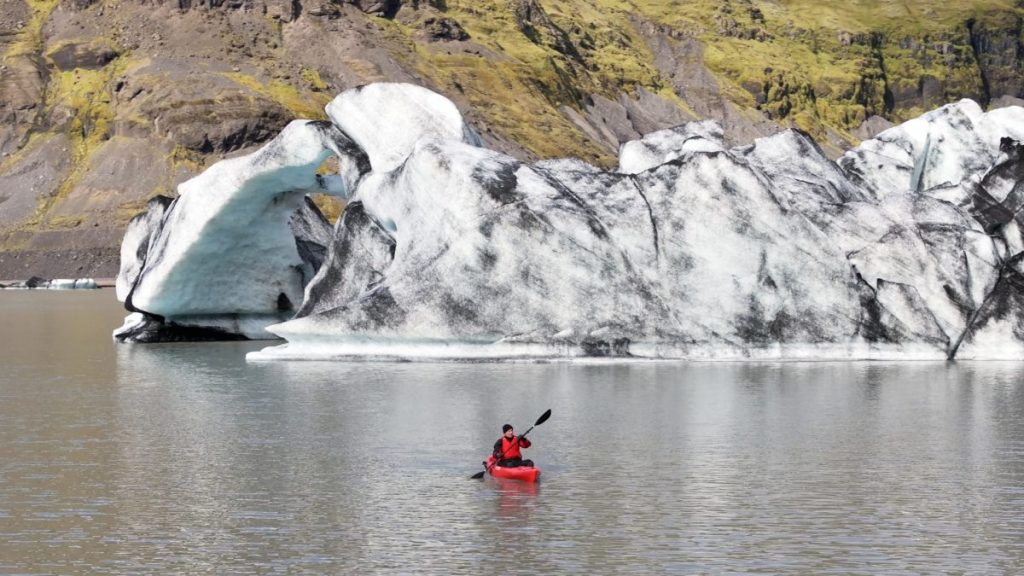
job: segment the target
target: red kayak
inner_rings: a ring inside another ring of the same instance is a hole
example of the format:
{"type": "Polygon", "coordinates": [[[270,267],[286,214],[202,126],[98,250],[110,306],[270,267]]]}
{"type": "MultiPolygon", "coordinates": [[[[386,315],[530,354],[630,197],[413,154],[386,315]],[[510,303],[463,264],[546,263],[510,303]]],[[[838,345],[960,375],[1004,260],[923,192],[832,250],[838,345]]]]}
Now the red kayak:
{"type": "Polygon", "coordinates": [[[488,458],[485,465],[489,468],[491,476],[501,478],[505,478],[519,480],[527,482],[537,482],[541,472],[539,468],[526,466],[514,467],[503,467],[495,465],[496,459],[493,455],[488,458]]]}

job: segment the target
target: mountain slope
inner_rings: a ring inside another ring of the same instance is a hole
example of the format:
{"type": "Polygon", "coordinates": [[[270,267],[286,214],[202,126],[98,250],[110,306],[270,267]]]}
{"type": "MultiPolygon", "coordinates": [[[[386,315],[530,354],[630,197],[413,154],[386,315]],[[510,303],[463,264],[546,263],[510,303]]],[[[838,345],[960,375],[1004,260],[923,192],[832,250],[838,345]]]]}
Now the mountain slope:
{"type": "MultiPolygon", "coordinates": [[[[700,1],[424,0],[151,0],[0,0],[0,277],[114,275],[120,237],[129,218],[154,194],[172,194],[177,184],[222,157],[241,153],[271,138],[293,117],[323,118],[323,105],[344,88],[379,80],[415,81],[455,100],[490,147],[523,159],[572,155],[605,166],[612,164],[619,144],[647,132],[703,116],[720,120],[733,144],[795,125],[809,132],[833,156],[883,127],[963,96],[993,106],[1024,93],[1022,25],[1024,2],[981,0],[958,3],[927,1],[700,1]]],[[[341,207],[320,203],[335,216],[341,207]]]]}

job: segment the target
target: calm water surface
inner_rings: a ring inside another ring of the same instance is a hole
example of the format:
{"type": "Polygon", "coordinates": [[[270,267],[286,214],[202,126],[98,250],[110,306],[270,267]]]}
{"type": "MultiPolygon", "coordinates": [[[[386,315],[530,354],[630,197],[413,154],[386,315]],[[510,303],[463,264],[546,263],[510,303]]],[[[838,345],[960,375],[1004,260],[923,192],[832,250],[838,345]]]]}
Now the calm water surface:
{"type": "Polygon", "coordinates": [[[930,573],[1019,574],[1024,570],[1024,363],[737,363],[608,365],[296,363],[246,364],[243,354],[264,344],[113,345],[109,334],[123,316],[111,292],[0,292],[0,574],[208,573],[213,574],[327,573],[874,574],[930,573]],[[469,480],[507,420],[523,430],[549,406],[555,415],[532,434],[535,446],[526,453],[544,469],[540,485],[469,480]]]}

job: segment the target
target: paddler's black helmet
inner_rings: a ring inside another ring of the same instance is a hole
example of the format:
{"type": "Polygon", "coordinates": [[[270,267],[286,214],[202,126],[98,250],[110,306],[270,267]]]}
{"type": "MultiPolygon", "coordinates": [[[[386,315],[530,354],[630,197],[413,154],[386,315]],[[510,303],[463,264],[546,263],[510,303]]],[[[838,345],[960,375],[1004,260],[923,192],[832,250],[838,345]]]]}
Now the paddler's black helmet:
{"type": "Polygon", "coordinates": [[[513,426],[510,424],[504,424],[502,428],[502,433],[504,433],[508,431],[513,429],[513,426]]]}

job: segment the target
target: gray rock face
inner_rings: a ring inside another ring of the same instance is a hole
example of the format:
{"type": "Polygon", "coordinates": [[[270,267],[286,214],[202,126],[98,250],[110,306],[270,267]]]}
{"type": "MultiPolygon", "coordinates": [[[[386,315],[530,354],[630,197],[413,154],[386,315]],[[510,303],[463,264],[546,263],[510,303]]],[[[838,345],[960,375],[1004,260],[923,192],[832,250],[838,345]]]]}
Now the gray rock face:
{"type": "MultiPolygon", "coordinates": [[[[342,94],[327,108],[338,132],[326,140],[280,137],[276,148],[241,168],[226,167],[213,182],[236,182],[225,205],[237,207],[266,193],[266,167],[274,166],[275,189],[310,189],[315,163],[296,161],[329,149],[341,158],[340,183],[351,203],[328,241],[324,263],[306,287],[292,319],[267,328],[289,343],[254,354],[253,358],[376,356],[474,358],[602,355],[679,358],[969,358],[1018,357],[1024,350],[1021,209],[1024,205],[1024,109],[1008,108],[985,113],[967,100],[885,131],[835,163],[804,133],[791,130],[728,149],[714,123],[696,123],[651,134],[622,148],[619,172],[607,172],[572,159],[527,164],[483,147],[448,101],[415,86],[384,84],[342,94]]],[[[158,250],[173,251],[186,270],[215,268],[235,269],[231,254],[209,255],[194,249],[210,240],[181,214],[163,225],[197,230],[186,244],[165,241],[158,250]]],[[[188,310],[176,283],[165,280],[150,285],[149,299],[188,310]]],[[[226,209],[218,218],[238,219],[226,209]]]]}
{"type": "Polygon", "coordinates": [[[756,138],[778,133],[781,128],[757,110],[743,110],[727,97],[715,76],[706,66],[704,60],[704,49],[700,42],[673,29],[640,20],[636,25],[653,51],[655,65],[663,75],[670,80],[676,92],[691,106],[698,117],[717,120],[723,128],[724,141],[730,146],[745,144],[756,138]]]}
{"type": "Polygon", "coordinates": [[[467,40],[471,37],[456,20],[445,17],[438,16],[436,17],[429,17],[424,20],[424,32],[427,38],[431,41],[463,41],[467,40]]]}
{"type": "Polygon", "coordinates": [[[19,148],[26,142],[29,126],[39,115],[43,95],[49,78],[49,72],[42,57],[35,54],[17,54],[4,59],[4,63],[0,69],[0,153],[9,153],[19,148]]]}
{"type": "Polygon", "coordinates": [[[633,98],[621,93],[616,102],[599,95],[592,95],[584,116],[567,106],[562,108],[562,112],[578,127],[590,137],[612,151],[618,150],[620,145],[640,138],[645,134],[666,126],[678,126],[695,119],[691,115],[685,113],[669,101],[640,87],[633,98]]]}
{"type": "Polygon", "coordinates": [[[116,47],[101,41],[94,41],[85,43],[73,42],[62,44],[50,52],[48,56],[60,70],[72,70],[77,68],[88,69],[101,69],[120,55],[116,47]]]}
{"type": "Polygon", "coordinates": [[[517,28],[532,42],[536,44],[549,46],[560,53],[580,61],[580,55],[566,32],[560,28],[552,21],[543,8],[536,0],[512,0],[511,5],[517,28]]]}
{"type": "Polygon", "coordinates": [[[351,0],[351,3],[355,5],[368,14],[390,18],[394,17],[403,4],[403,0],[351,0]]]}
{"type": "Polygon", "coordinates": [[[22,158],[15,162],[7,173],[0,176],[0,226],[9,227],[29,216],[37,209],[40,200],[49,195],[70,171],[71,142],[63,136],[56,136],[41,142],[25,152],[22,158]]]}

